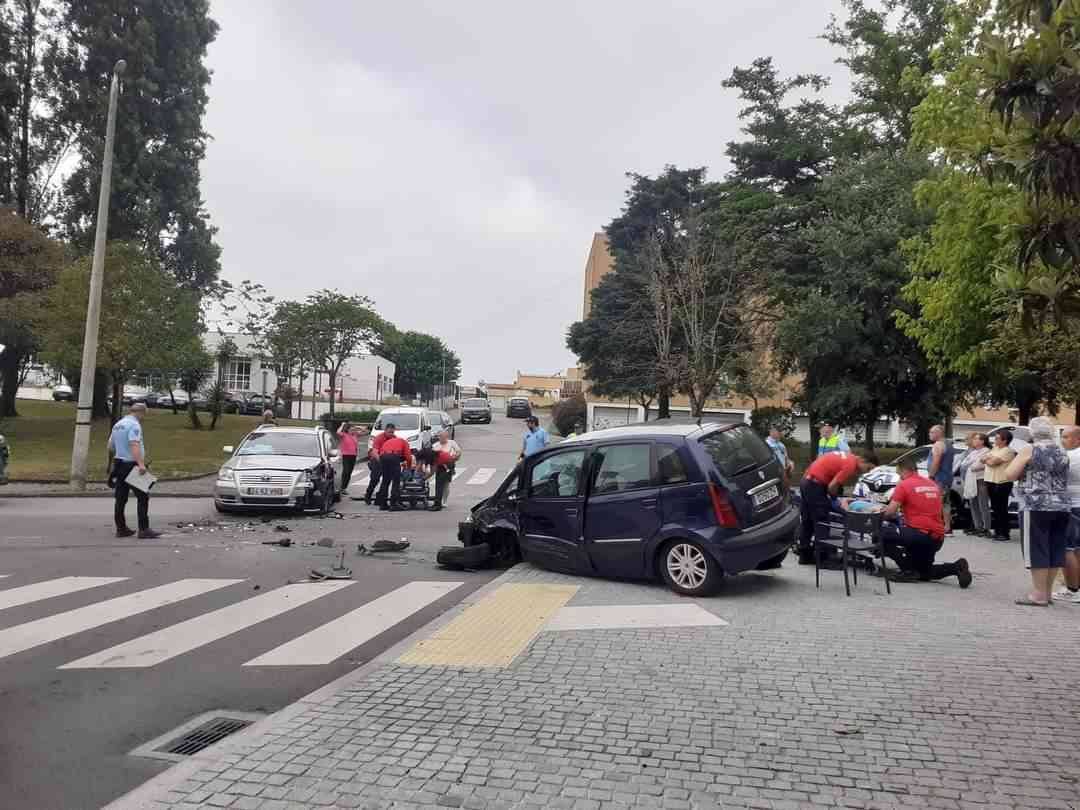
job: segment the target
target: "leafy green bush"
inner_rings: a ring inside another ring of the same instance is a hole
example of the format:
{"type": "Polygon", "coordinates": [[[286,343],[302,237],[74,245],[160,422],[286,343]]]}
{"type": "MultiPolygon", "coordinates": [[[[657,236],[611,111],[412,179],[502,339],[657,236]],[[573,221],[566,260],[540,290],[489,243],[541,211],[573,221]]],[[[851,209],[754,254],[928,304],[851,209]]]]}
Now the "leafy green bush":
{"type": "Polygon", "coordinates": [[[587,405],[583,394],[578,394],[561,400],[553,406],[551,416],[552,422],[561,436],[567,436],[577,431],[584,429],[587,417],[587,405]]]}
{"type": "Polygon", "coordinates": [[[345,411],[335,412],[332,418],[329,413],[324,413],[319,419],[327,429],[336,432],[341,423],[348,422],[356,424],[369,425],[373,424],[378,416],[380,410],[369,409],[357,411],[345,411]]]}
{"type": "Polygon", "coordinates": [[[795,415],[790,408],[771,406],[756,408],[751,415],[751,427],[758,433],[764,437],[772,427],[778,427],[785,438],[793,435],[795,428],[795,415]]]}

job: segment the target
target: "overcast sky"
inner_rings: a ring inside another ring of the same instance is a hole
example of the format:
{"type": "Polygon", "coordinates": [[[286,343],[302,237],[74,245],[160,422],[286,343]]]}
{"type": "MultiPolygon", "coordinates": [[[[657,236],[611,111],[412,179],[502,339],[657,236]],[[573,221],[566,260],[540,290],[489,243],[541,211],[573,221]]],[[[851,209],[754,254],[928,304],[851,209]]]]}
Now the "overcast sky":
{"type": "Polygon", "coordinates": [[[628,171],[655,174],[666,164],[709,166],[714,179],[725,174],[724,144],[738,136],[736,95],[720,86],[733,67],[772,54],[783,72],[823,72],[846,82],[830,47],[816,38],[841,1],[728,3],[706,0],[635,3],[601,0],[528,4],[473,0],[382,3],[323,0],[319,4],[281,0],[213,0],[212,12],[222,28],[208,58],[214,73],[206,125],[213,138],[203,170],[204,193],[222,244],[224,278],[260,280],[278,298],[298,298],[325,286],[370,296],[381,314],[399,326],[440,335],[463,360],[462,382],[511,382],[516,370],[551,374],[575,363],[565,346],[565,329],[582,315],[583,270],[592,235],[621,210],[628,171]]]}

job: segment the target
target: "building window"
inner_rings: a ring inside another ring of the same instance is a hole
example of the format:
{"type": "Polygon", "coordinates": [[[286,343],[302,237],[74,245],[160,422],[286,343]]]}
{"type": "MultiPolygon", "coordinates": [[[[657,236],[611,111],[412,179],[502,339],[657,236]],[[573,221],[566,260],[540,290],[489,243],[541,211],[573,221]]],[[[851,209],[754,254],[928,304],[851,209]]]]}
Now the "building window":
{"type": "Polygon", "coordinates": [[[226,389],[234,391],[250,390],[251,378],[251,359],[238,357],[228,361],[224,378],[224,385],[226,389]]]}

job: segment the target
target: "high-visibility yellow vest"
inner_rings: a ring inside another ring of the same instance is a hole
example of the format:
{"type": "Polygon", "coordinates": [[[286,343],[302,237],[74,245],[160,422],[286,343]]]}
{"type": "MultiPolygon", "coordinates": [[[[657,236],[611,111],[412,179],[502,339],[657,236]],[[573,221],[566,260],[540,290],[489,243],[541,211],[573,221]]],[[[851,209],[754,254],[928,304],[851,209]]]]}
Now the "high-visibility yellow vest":
{"type": "Polygon", "coordinates": [[[821,438],[818,445],[818,455],[834,452],[840,452],[844,449],[841,445],[842,440],[839,434],[834,433],[829,439],[821,438]]]}

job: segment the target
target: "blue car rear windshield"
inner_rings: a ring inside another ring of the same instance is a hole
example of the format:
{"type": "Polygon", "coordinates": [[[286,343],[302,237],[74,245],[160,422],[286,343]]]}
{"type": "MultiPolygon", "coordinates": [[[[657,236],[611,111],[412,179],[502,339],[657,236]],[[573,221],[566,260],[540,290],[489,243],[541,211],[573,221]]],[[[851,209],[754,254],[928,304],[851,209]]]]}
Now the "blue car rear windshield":
{"type": "Polygon", "coordinates": [[[714,432],[707,435],[700,440],[702,445],[713,461],[719,472],[726,477],[731,477],[764,465],[773,459],[772,451],[768,447],[749,426],[740,425],[728,429],[714,432]]]}

